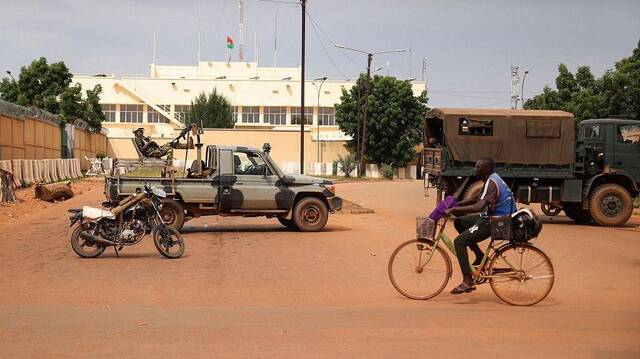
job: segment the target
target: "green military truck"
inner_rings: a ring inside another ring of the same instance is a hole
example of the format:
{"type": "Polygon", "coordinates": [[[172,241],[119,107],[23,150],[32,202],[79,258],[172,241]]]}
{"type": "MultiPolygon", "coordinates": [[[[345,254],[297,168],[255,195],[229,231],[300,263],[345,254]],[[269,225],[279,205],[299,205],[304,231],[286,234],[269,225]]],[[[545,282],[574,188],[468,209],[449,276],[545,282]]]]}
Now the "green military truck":
{"type": "Polygon", "coordinates": [[[207,146],[205,160],[195,160],[192,169],[197,167],[198,171],[189,171],[188,177],[129,177],[121,175],[113,175],[105,177],[105,195],[108,201],[115,203],[147,185],[163,189],[167,194],[167,199],[163,203],[160,213],[166,223],[179,230],[187,219],[209,215],[254,217],[261,216],[275,218],[286,227],[303,231],[319,231],[323,229],[328,219],[328,214],[342,209],[342,199],[336,196],[334,183],[329,180],[301,175],[285,175],[269,156],[270,146],[266,143],[262,151],[256,148],[233,146],[207,146]],[[193,172],[205,175],[192,176],[193,172]]]}
{"type": "Polygon", "coordinates": [[[634,198],[638,199],[640,187],[640,121],[619,119],[597,119],[582,121],[576,127],[572,113],[559,111],[507,110],[436,108],[426,114],[423,132],[424,147],[423,154],[423,171],[426,187],[436,187],[440,199],[444,193],[463,198],[479,193],[483,182],[473,176],[474,161],[482,157],[492,157],[497,165],[497,171],[511,187],[518,201],[522,203],[541,203],[549,212],[564,210],[567,216],[578,222],[594,222],[602,226],[621,226],[632,216],[634,198]]]}

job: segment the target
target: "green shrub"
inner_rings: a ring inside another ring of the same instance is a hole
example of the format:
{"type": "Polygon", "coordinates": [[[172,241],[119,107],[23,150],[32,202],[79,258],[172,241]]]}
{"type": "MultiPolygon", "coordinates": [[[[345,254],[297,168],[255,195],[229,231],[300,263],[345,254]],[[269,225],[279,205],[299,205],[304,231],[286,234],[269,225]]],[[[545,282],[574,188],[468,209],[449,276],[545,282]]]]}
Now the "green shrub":
{"type": "Polygon", "coordinates": [[[392,166],[387,164],[380,164],[379,167],[379,171],[382,176],[387,179],[393,179],[394,174],[394,170],[392,166]]]}
{"type": "Polygon", "coordinates": [[[353,155],[350,154],[343,157],[339,154],[337,162],[340,169],[340,170],[344,173],[345,177],[351,177],[351,172],[356,168],[356,164],[355,159],[353,155]]]}
{"type": "Polygon", "coordinates": [[[337,176],[338,163],[335,159],[332,163],[332,174],[333,176],[337,176]]]}

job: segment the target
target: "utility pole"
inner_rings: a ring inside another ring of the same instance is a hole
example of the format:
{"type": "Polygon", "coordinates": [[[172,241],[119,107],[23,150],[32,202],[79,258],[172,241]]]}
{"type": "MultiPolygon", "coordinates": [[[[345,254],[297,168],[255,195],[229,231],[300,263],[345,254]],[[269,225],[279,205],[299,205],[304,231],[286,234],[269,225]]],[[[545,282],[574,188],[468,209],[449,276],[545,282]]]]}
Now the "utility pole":
{"type": "Polygon", "coordinates": [[[239,0],[239,4],[240,22],[239,27],[240,31],[239,52],[239,60],[240,62],[244,61],[244,54],[243,50],[244,40],[244,0],[239,0]]]}
{"type": "Polygon", "coordinates": [[[301,94],[300,117],[301,120],[300,127],[300,174],[304,174],[304,137],[305,115],[305,46],[305,28],[306,6],[306,0],[301,0],[301,69],[301,94]]]}
{"type": "Polygon", "coordinates": [[[519,79],[518,71],[519,67],[515,65],[511,65],[511,109],[517,109],[519,97],[518,88],[520,77],[519,79]]]}
{"type": "MultiPolygon", "coordinates": [[[[338,48],[349,50],[365,54],[367,55],[367,70],[364,89],[364,108],[362,130],[362,134],[360,137],[360,146],[359,167],[358,171],[359,175],[365,175],[365,161],[364,154],[366,143],[366,129],[368,106],[368,97],[370,84],[371,66],[373,58],[373,55],[388,53],[397,53],[410,51],[407,49],[402,49],[385,51],[373,52],[365,51],[338,45],[334,45],[338,48]]],[[[358,152],[358,148],[356,148],[356,152],[358,152]]]]}

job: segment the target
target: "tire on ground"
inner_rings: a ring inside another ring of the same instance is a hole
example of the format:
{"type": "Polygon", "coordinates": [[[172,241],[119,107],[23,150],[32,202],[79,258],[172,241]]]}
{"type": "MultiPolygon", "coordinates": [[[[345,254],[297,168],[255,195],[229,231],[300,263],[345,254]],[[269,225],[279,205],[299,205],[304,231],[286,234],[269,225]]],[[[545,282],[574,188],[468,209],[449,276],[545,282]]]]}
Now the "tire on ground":
{"type": "Polygon", "coordinates": [[[463,199],[466,199],[471,198],[481,193],[482,190],[484,186],[484,182],[482,181],[475,181],[468,186],[463,195],[463,199]]]}
{"type": "Polygon", "coordinates": [[[581,223],[590,223],[593,219],[589,211],[582,208],[582,204],[580,203],[568,202],[564,202],[562,205],[565,213],[569,218],[576,222],[581,223]]]}
{"type": "Polygon", "coordinates": [[[598,186],[591,194],[589,198],[589,210],[591,215],[596,223],[602,226],[621,226],[629,219],[633,211],[633,206],[631,194],[623,187],[617,184],[608,183],[598,186]]]}
{"type": "Polygon", "coordinates": [[[162,201],[162,207],[160,210],[160,214],[164,222],[169,226],[179,231],[182,227],[185,221],[185,215],[183,206],[178,202],[172,199],[167,199],[162,201]]]}
{"type": "Polygon", "coordinates": [[[319,231],[323,229],[328,219],[328,210],[326,205],[321,199],[314,197],[307,197],[298,201],[294,208],[292,218],[294,223],[298,229],[304,232],[308,232],[319,231]]]}
{"type": "Polygon", "coordinates": [[[298,230],[298,227],[297,227],[292,219],[287,219],[283,217],[277,217],[278,221],[284,226],[290,229],[294,230],[298,230]]]}

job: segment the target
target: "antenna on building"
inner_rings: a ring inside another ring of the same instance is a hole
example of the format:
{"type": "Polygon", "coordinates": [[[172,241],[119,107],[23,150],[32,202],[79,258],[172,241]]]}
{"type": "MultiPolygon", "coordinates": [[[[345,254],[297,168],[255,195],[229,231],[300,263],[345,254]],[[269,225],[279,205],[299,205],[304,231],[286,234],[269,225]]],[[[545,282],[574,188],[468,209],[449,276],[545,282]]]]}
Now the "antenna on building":
{"type": "Polygon", "coordinates": [[[201,60],[201,34],[199,30],[198,32],[198,51],[197,55],[198,59],[198,64],[201,60]]]}
{"type": "Polygon", "coordinates": [[[256,69],[257,71],[258,55],[258,47],[257,32],[254,32],[254,53],[256,65],[256,69]]]}
{"type": "Polygon", "coordinates": [[[515,65],[511,65],[511,109],[517,109],[519,97],[519,84],[520,78],[518,74],[518,71],[519,67],[515,65]]]}
{"type": "Polygon", "coordinates": [[[425,91],[429,90],[428,89],[427,84],[427,58],[425,57],[423,57],[422,64],[422,80],[424,81],[425,85],[425,91]]]}
{"type": "Polygon", "coordinates": [[[153,64],[155,65],[157,61],[156,60],[156,33],[154,30],[153,35],[153,64]]]}
{"type": "Polygon", "coordinates": [[[275,13],[274,38],[274,67],[277,67],[277,27],[278,21],[277,10],[275,13]]]}
{"type": "Polygon", "coordinates": [[[197,57],[198,65],[201,59],[201,43],[200,22],[200,16],[201,12],[200,5],[200,1],[197,1],[197,13],[198,11],[197,18],[197,47],[198,45],[197,52],[197,57]]]}
{"type": "Polygon", "coordinates": [[[240,20],[239,27],[240,31],[239,50],[239,61],[244,61],[244,54],[243,50],[244,40],[244,0],[239,0],[239,6],[240,20]]]}

